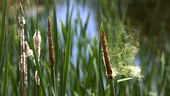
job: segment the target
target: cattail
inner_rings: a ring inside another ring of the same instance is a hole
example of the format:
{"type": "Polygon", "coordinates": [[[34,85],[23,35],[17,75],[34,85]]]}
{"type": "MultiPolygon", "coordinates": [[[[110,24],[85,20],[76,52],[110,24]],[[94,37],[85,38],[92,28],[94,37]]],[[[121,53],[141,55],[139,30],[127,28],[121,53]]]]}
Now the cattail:
{"type": "Polygon", "coordinates": [[[25,61],[27,61],[26,57],[26,53],[24,52],[26,52],[25,48],[26,50],[25,41],[24,28],[25,20],[22,16],[21,19],[19,16],[18,18],[19,24],[18,25],[19,29],[18,27],[19,37],[19,45],[20,59],[20,68],[19,68],[21,72],[21,92],[22,96],[26,96],[26,91],[27,77],[27,62],[25,61]]]}
{"type": "Polygon", "coordinates": [[[21,82],[22,80],[21,85],[23,89],[20,90],[23,90],[23,93],[21,93],[25,95],[23,96],[26,96],[26,91],[27,77],[27,62],[25,61],[27,61],[25,52],[23,52],[23,54],[21,56],[21,63],[20,70],[22,75],[21,76],[22,79],[21,82]]]}
{"type": "Polygon", "coordinates": [[[39,72],[35,71],[35,79],[36,85],[40,85],[40,79],[39,78],[38,73],[39,72]]]}
{"type": "Polygon", "coordinates": [[[49,48],[49,57],[51,62],[51,66],[53,69],[54,64],[54,60],[53,47],[53,40],[52,35],[51,24],[51,20],[49,16],[48,19],[48,34],[49,48]]]}
{"type": "Polygon", "coordinates": [[[27,68],[26,55],[24,51],[23,53],[23,59],[24,57],[23,62],[23,67],[24,79],[24,83],[26,86],[27,76],[27,68]]]}
{"type": "Polygon", "coordinates": [[[28,57],[32,55],[33,55],[33,51],[30,49],[28,44],[26,40],[24,46],[25,44],[25,47],[26,57],[28,57]]]}
{"type": "MultiPolygon", "coordinates": [[[[40,46],[41,40],[40,31],[36,30],[36,31],[33,37],[34,41],[34,46],[37,56],[39,62],[40,52],[40,46]]],[[[35,81],[38,86],[41,84],[39,83],[40,81],[38,74],[37,70],[36,72],[35,70],[35,81]]],[[[34,63],[35,65],[35,61],[34,59],[34,63]]]]}
{"type": "Polygon", "coordinates": [[[111,78],[112,80],[112,71],[111,67],[110,60],[107,48],[107,43],[105,34],[103,30],[102,31],[101,35],[102,39],[102,42],[104,55],[106,67],[107,74],[110,80],[111,78]]]}
{"type": "Polygon", "coordinates": [[[41,40],[40,31],[36,30],[36,31],[33,37],[34,41],[34,46],[37,56],[39,62],[40,50],[40,46],[41,40]]]}
{"type": "Polygon", "coordinates": [[[18,19],[19,23],[18,27],[19,41],[19,45],[20,59],[20,67],[19,68],[22,73],[24,69],[23,69],[25,61],[25,57],[23,56],[25,56],[24,51],[25,53],[24,39],[25,39],[24,32],[24,28],[25,20],[22,16],[21,19],[19,16],[18,19]],[[21,52],[22,49],[22,54],[21,52]],[[21,25],[21,29],[20,27],[21,25]]]}

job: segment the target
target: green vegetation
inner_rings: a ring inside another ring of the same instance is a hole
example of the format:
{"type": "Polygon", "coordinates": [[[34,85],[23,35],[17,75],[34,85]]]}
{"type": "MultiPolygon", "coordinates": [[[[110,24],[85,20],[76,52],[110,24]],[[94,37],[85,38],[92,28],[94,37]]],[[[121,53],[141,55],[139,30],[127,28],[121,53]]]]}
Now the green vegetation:
{"type": "MultiPolygon", "coordinates": [[[[60,20],[57,19],[57,13],[56,8],[58,8],[55,0],[48,1],[48,0],[43,1],[38,0],[46,7],[45,12],[39,14],[39,19],[43,19],[44,23],[36,23],[36,18],[32,16],[27,16],[26,12],[27,6],[36,6],[36,1],[34,4],[30,4],[29,0],[24,0],[21,5],[17,0],[1,0],[0,2],[4,2],[0,11],[1,20],[0,23],[0,74],[0,95],[5,96],[22,96],[21,84],[25,82],[21,82],[20,65],[20,47],[21,49],[18,27],[18,19],[16,18],[23,16],[26,22],[24,28],[25,36],[24,41],[27,41],[30,48],[34,52],[26,60],[27,65],[26,86],[25,94],[28,96],[50,96],[66,96],[64,95],[73,96],[150,96],[168,96],[170,93],[170,45],[168,33],[165,23],[161,23],[159,34],[155,37],[151,35],[155,26],[154,25],[158,18],[157,16],[161,2],[161,0],[157,0],[155,10],[155,14],[153,20],[150,21],[150,26],[147,31],[149,35],[145,37],[140,31],[143,31],[132,24],[127,19],[128,2],[125,0],[121,2],[118,0],[94,0],[97,4],[98,11],[97,16],[98,16],[97,35],[90,39],[87,31],[91,14],[90,10],[84,23],[80,15],[81,13],[78,11],[74,22],[72,18],[74,10],[76,4],[71,5],[70,0],[67,0],[67,12],[64,17],[66,21],[60,20]],[[107,75],[103,53],[101,34],[102,30],[105,32],[106,36],[108,52],[110,59],[112,70],[113,79],[109,79],[107,75]],[[51,62],[49,56],[48,31],[48,17],[51,18],[54,54],[54,68],[50,66],[51,62]],[[37,25],[41,35],[40,56],[37,56],[33,37],[36,27],[37,25]],[[35,72],[37,70],[40,81],[40,85],[36,87],[35,72]],[[72,49],[76,47],[77,54],[72,49]],[[135,60],[137,60],[139,64],[135,64],[135,60]],[[56,24],[58,20],[61,24],[56,24]],[[9,5],[11,2],[15,5],[9,5]],[[14,10],[10,10],[12,6],[14,10]],[[77,61],[74,61],[75,57],[77,61]]],[[[74,0],[79,3],[83,3],[82,6],[86,6],[86,0],[74,0]]]]}

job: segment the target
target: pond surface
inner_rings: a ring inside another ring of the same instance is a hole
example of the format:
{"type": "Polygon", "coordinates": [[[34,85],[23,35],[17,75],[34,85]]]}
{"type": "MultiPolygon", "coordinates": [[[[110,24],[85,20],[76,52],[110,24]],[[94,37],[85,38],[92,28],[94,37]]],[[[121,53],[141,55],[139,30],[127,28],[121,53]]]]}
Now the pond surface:
{"type": "MultiPolygon", "coordinates": [[[[90,12],[90,16],[86,32],[88,33],[86,33],[90,40],[93,41],[94,36],[96,35],[98,30],[97,31],[96,18],[95,20],[96,15],[95,10],[94,10],[87,6],[85,5],[84,7],[82,4],[78,4],[75,0],[70,0],[70,3],[69,10],[71,14],[71,10],[73,6],[74,5],[75,5],[73,11],[72,19],[72,23],[73,27],[75,24],[75,20],[80,17],[80,18],[82,21],[83,27],[87,19],[88,15],[89,11],[90,12]]],[[[65,25],[66,23],[66,18],[67,10],[67,6],[66,2],[58,2],[57,5],[57,21],[58,19],[57,23],[59,27],[58,27],[60,31],[61,32],[62,32],[61,28],[60,25],[61,27],[60,21],[62,20],[65,25]]],[[[77,52],[78,52],[77,48],[76,43],[78,43],[78,41],[76,37],[74,39],[74,43],[72,51],[74,59],[73,57],[72,59],[74,64],[76,64],[77,58],[77,52]]],[[[78,36],[79,36],[81,31],[80,30],[80,26],[78,26],[78,36]]],[[[86,52],[87,57],[89,56],[89,52],[87,50],[87,54],[86,52]]],[[[90,43],[92,43],[91,41],[90,43]]]]}

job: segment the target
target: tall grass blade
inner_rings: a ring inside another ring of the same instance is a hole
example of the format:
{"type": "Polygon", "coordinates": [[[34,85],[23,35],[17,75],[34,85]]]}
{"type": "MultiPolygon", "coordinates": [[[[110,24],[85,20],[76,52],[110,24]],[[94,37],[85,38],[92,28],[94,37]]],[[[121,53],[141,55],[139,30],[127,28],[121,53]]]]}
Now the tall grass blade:
{"type": "Polygon", "coordinates": [[[65,53],[64,67],[64,72],[63,76],[64,80],[63,84],[64,88],[63,86],[64,91],[63,89],[64,93],[63,96],[65,96],[66,90],[68,79],[68,75],[70,62],[70,58],[71,44],[71,23],[70,21],[69,31],[67,32],[69,32],[67,37],[67,41],[65,53]]]}
{"type": "Polygon", "coordinates": [[[7,4],[7,0],[4,0],[3,8],[2,13],[2,17],[1,21],[2,19],[1,24],[0,38],[0,45],[1,43],[0,52],[0,58],[1,62],[0,60],[1,63],[2,59],[4,44],[5,32],[5,26],[6,14],[7,4]]]}
{"type": "Polygon", "coordinates": [[[106,96],[110,96],[111,92],[111,90],[109,90],[108,89],[110,89],[110,85],[107,89],[107,90],[107,91],[106,96]]]}
{"type": "Polygon", "coordinates": [[[2,96],[7,96],[8,82],[8,50],[6,45],[6,49],[5,60],[5,64],[3,74],[3,81],[2,92],[2,96]]]}
{"type": "MultiPolygon", "coordinates": [[[[105,94],[103,82],[102,71],[101,67],[102,69],[101,65],[102,67],[103,62],[102,61],[102,56],[101,43],[101,38],[100,36],[99,45],[99,58],[96,60],[98,60],[98,64],[99,76],[99,87],[100,91],[99,92],[101,93],[98,93],[104,96],[105,94]]],[[[100,30],[100,35],[103,29],[103,23],[101,23],[100,30]]]]}
{"type": "Polygon", "coordinates": [[[125,78],[117,80],[117,84],[118,83],[126,81],[133,79],[134,78],[125,78]]]}
{"type": "MultiPolygon", "coordinates": [[[[62,95],[63,93],[64,88],[63,87],[63,82],[64,76],[63,78],[64,74],[63,76],[64,72],[63,74],[64,70],[63,72],[64,68],[64,65],[63,67],[64,62],[64,58],[63,57],[65,56],[61,56],[60,61],[61,59],[60,71],[59,69],[60,75],[60,89],[58,90],[60,90],[59,94],[62,95]]],[[[63,54],[62,51],[63,48],[61,44],[61,49],[60,54],[63,54]]]]}
{"type": "Polygon", "coordinates": [[[67,31],[64,25],[62,20],[61,19],[61,24],[62,34],[64,38],[65,44],[67,40],[67,31]]]}
{"type": "Polygon", "coordinates": [[[46,10],[49,16],[49,7],[48,0],[44,0],[45,2],[46,10]]]}
{"type": "Polygon", "coordinates": [[[69,7],[70,3],[70,0],[67,0],[67,7],[66,20],[66,29],[68,32],[69,20],[69,9],[70,5],[69,7]]]}
{"type": "Polygon", "coordinates": [[[14,96],[18,96],[17,90],[16,85],[17,87],[17,83],[14,73],[13,66],[11,65],[9,65],[9,70],[10,74],[9,72],[10,76],[11,82],[12,87],[11,85],[13,94],[12,95],[14,96]]]}
{"type": "MultiPolygon", "coordinates": [[[[88,69],[87,77],[85,81],[85,86],[84,90],[83,95],[84,96],[87,88],[88,88],[90,83],[92,83],[92,82],[91,78],[92,74],[93,69],[92,71],[93,68],[93,64],[94,56],[92,52],[91,53],[91,57],[88,69]]],[[[89,45],[89,49],[92,49],[90,47],[89,45]]]]}
{"type": "Polygon", "coordinates": [[[87,28],[87,27],[90,17],[90,12],[89,10],[88,14],[84,27],[84,32],[87,28]]]}
{"type": "MultiPolygon", "coordinates": [[[[55,70],[53,74],[54,74],[54,80],[55,82],[55,71],[57,75],[58,73],[58,59],[59,55],[58,57],[59,51],[59,47],[58,40],[59,42],[58,37],[57,23],[56,12],[56,4],[55,0],[52,1],[54,1],[53,4],[53,31],[54,37],[53,35],[54,49],[54,53],[55,57],[54,66],[55,70]]],[[[54,87],[56,87],[58,86],[58,82],[54,83],[54,87]]],[[[53,89],[55,90],[56,89],[55,93],[56,92],[59,92],[57,90],[59,89],[56,88],[53,89]]]]}

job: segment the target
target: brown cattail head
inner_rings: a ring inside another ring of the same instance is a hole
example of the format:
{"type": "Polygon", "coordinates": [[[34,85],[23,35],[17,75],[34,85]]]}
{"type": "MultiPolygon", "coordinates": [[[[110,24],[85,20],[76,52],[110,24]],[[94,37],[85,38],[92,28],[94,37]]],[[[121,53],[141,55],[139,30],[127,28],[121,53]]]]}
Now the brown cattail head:
{"type": "Polygon", "coordinates": [[[110,80],[111,78],[112,80],[112,71],[111,67],[110,60],[107,48],[107,43],[105,34],[103,30],[102,31],[101,35],[102,39],[102,42],[104,55],[106,67],[107,74],[110,80]]]}
{"type": "Polygon", "coordinates": [[[50,65],[53,69],[54,64],[54,60],[53,47],[53,40],[52,35],[51,24],[51,20],[49,16],[48,18],[48,34],[49,48],[49,56],[51,63],[51,65],[50,65]]]}

